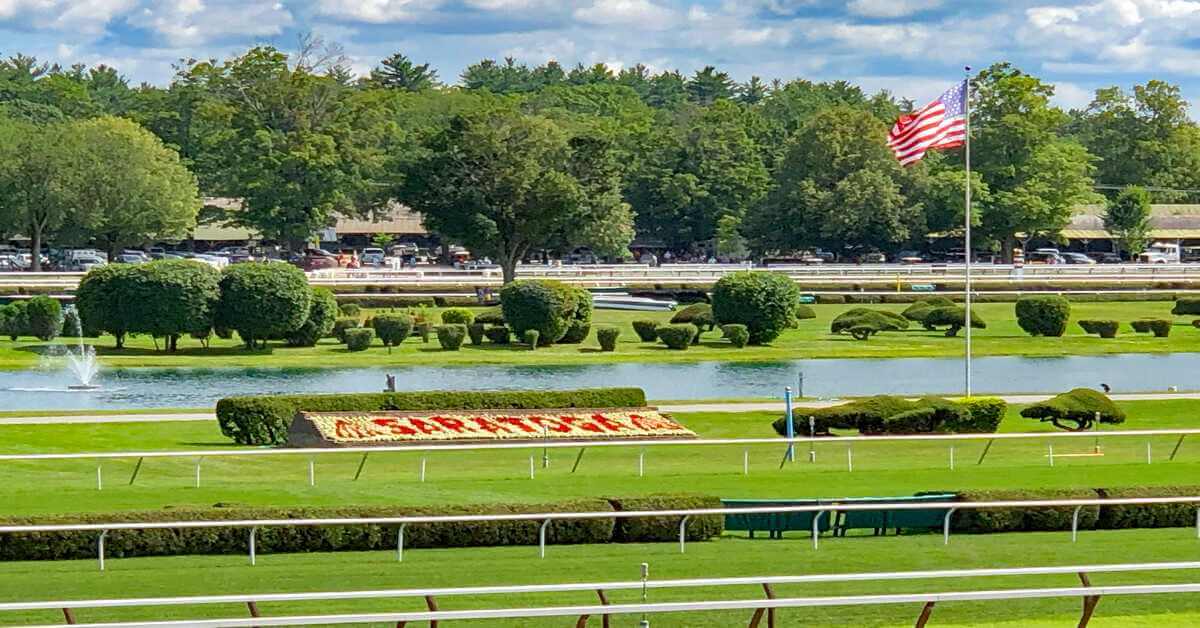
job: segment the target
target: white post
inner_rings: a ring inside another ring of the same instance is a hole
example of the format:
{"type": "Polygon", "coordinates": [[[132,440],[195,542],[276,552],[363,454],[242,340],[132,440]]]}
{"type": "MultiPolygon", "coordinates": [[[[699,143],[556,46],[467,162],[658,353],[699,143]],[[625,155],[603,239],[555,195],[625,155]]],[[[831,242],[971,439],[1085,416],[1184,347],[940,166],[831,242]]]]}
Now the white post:
{"type": "Polygon", "coordinates": [[[1146,443],[1146,460],[1147,464],[1152,464],[1152,457],[1151,444],[1148,440],[1146,443]]]}
{"type": "Polygon", "coordinates": [[[419,482],[425,482],[426,472],[426,458],[422,457],[420,461],[419,476],[419,482]]]}
{"type": "Polygon", "coordinates": [[[97,464],[96,470],[97,490],[103,490],[102,469],[102,464],[97,464]]]}
{"type": "Polygon", "coordinates": [[[853,465],[852,448],[849,446],[847,446],[847,460],[848,472],[853,472],[853,465]]]}
{"type": "Polygon", "coordinates": [[[643,478],[644,474],[644,465],[645,451],[644,449],[639,452],[638,463],[638,476],[643,478]]]}
{"type": "Polygon", "coordinates": [[[1054,467],[1054,456],[1053,445],[1049,443],[1048,448],[1048,452],[1049,466],[1054,467]]]}
{"type": "Polygon", "coordinates": [[[201,478],[201,468],[202,458],[197,458],[195,466],[195,488],[200,488],[201,478]]]}
{"type": "Polygon", "coordinates": [[[748,476],[749,470],[749,448],[745,448],[743,454],[743,474],[748,476]]]}
{"type": "Polygon", "coordinates": [[[950,469],[952,472],[955,468],[955,447],[951,446],[949,449],[949,457],[950,469]]]}
{"type": "Polygon", "coordinates": [[[965,276],[964,302],[965,316],[964,324],[965,330],[965,396],[969,398],[972,394],[972,378],[971,365],[972,343],[971,308],[971,227],[972,219],[971,196],[970,157],[970,68],[968,65],[965,69],[966,75],[964,83],[965,145],[964,161],[966,174],[964,218],[965,229],[964,244],[965,276]]]}
{"type": "Polygon", "coordinates": [[[531,454],[529,457],[529,479],[535,479],[535,466],[534,455],[531,454]]]}
{"type": "Polygon", "coordinates": [[[309,485],[311,487],[315,486],[315,463],[314,459],[310,458],[309,460],[308,469],[309,485]]]}

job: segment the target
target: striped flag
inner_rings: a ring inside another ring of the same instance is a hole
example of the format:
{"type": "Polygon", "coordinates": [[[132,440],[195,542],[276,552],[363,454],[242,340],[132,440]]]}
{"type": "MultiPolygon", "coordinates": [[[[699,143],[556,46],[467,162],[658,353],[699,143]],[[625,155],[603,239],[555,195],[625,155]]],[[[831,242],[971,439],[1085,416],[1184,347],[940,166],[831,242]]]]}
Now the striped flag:
{"type": "Polygon", "coordinates": [[[920,161],[928,150],[947,149],[963,145],[966,137],[966,101],[967,85],[965,80],[942,94],[939,98],[916,112],[900,117],[890,131],[887,143],[902,166],[920,161]]]}

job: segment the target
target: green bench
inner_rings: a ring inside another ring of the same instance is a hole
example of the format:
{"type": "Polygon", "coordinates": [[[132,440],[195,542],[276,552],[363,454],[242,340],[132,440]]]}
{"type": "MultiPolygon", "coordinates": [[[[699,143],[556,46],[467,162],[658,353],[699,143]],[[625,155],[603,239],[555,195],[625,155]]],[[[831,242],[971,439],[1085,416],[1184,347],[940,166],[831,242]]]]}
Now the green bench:
{"type": "MultiPolygon", "coordinates": [[[[898,535],[901,529],[927,528],[941,527],[946,513],[945,508],[890,510],[887,505],[930,502],[930,504],[956,500],[956,495],[947,493],[930,493],[911,496],[789,500],[721,500],[725,508],[752,508],[778,506],[832,506],[840,504],[880,504],[880,509],[848,511],[822,512],[817,523],[818,532],[833,530],[835,536],[845,536],[846,531],[853,529],[872,529],[876,535],[885,534],[888,529],[895,529],[898,535]]],[[[803,531],[811,533],[816,512],[787,512],[783,513],[766,513],[726,514],[725,519],[725,530],[747,531],[753,539],[756,531],[767,531],[770,538],[782,538],[783,533],[789,531],[803,531]]]]}

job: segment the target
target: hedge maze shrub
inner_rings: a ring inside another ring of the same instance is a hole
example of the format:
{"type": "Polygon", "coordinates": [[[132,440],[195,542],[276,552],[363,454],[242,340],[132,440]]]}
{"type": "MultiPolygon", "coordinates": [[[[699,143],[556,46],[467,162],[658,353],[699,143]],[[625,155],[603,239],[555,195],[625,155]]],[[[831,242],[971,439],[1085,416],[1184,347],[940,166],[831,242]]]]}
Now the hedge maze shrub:
{"type": "Polygon", "coordinates": [[[229,266],[224,271],[220,283],[220,300],[217,308],[216,325],[236,330],[248,348],[264,346],[268,338],[282,338],[298,329],[307,318],[311,299],[311,291],[304,273],[294,266],[284,264],[249,262],[229,266]]]}
{"type": "Polygon", "coordinates": [[[695,303],[684,308],[675,313],[670,320],[670,324],[680,324],[689,323],[695,325],[703,331],[712,331],[716,324],[713,314],[713,309],[711,304],[705,303],[695,303]]]}
{"type": "Polygon", "coordinates": [[[1172,314],[1177,316],[1188,315],[1200,315],[1200,298],[1192,297],[1182,297],[1177,299],[1171,311],[1172,314]]]}
{"type": "Polygon", "coordinates": [[[1088,334],[1098,335],[1102,338],[1115,338],[1119,329],[1119,325],[1118,321],[1112,320],[1085,320],[1078,321],[1079,326],[1088,334]]]}
{"type": "Polygon", "coordinates": [[[1070,316],[1070,303],[1065,297],[1053,295],[1042,296],[1022,297],[1016,302],[1015,309],[1018,325],[1027,333],[1033,336],[1060,337],[1065,333],[1070,316]]]}
{"type": "Polygon", "coordinates": [[[539,331],[539,342],[544,345],[550,345],[563,339],[573,322],[581,320],[580,308],[587,308],[586,318],[590,321],[591,300],[589,294],[584,304],[583,292],[564,283],[546,280],[516,280],[500,290],[501,306],[506,323],[517,334],[523,338],[526,330],[533,329],[539,331]]]}
{"type": "MultiPolygon", "coordinates": [[[[940,432],[986,433],[996,431],[1007,410],[1007,405],[1003,400],[995,398],[977,398],[958,402],[935,397],[926,397],[915,401],[895,396],[882,395],[857,400],[830,408],[816,409],[794,414],[793,419],[795,434],[807,434],[809,430],[808,417],[815,417],[815,434],[829,434],[831,429],[852,429],[864,434],[902,434],[940,432]]],[[[779,435],[787,434],[786,417],[774,422],[773,427],[779,435]]]]}
{"type": "Polygon", "coordinates": [[[485,336],[486,325],[475,323],[468,326],[468,335],[472,345],[479,346],[483,344],[485,336]]]}
{"type": "Polygon", "coordinates": [[[504,325],[497,325],[486,328],[484,332],[489,341],[495,344],[502,345],[510,344],[512,332],[510,328],[504,325]]]}
{"type": "Polygon", "coordinates": [[[1131,325],[1135,332],[1140,333],[1153,333],[1154,337],[1165,338],[1169,336],[1173,324],[1171,320],[1163,319],[1140,319],[1132,322],[1131,325]]]}
{"type": "Polygon", "coordinates": [[[465,308],[451,308],[442,311],[440,316],[443,324],[460,324],[469,326],[475,322],[475,316],[471,311],[465,308]]]}
{"type": "Polygon", "coordinates": [[[653,342],[657,340],[657,329],[660,324],[658,321],[646,320],[635,320],[632,324],[635,332],[642,342],[653,342]]]}
{"type": "Polygon", "coordinates": [[[319,340],[330,335],[333,330],[339,311],[335,295],[327,288],[318,287],[312,289],[311,300],[307,319],[298,329],[288,335],[285,339],[288,345],[298,347],[311,347],[316,345],[319,340]]]}
{"type": "Polygon", "coordinates": [[[596,332],[597,340],[603,352],[615,352],[618,340],[620,333],[620,329],[616,327],[599,327],[596,332]]]}
{"type": "MultiPolygon", "coordinates": [[[[928,329],[935,329],[946,327],[945,336],[954,337],[963,327],[966,320],[966,312],[964,307],[955,305],[946,306],[934,307],[926,311],[921,322],[928,329]]],[[[970,318],[971,327],[981,329],[986,328],[986,324],[973,308],[970,318]]]]}
{"type": "Polygon", "coordinates": [[[1077,388],[1042,402],[1033,404],[1021,411],[1022,417],[1038,419],[1043,422],[1049,422],[1061,429],[1072,431],[1085,431],[1093,427],[1098,416],[1100,423],[1113,424],[1123,423],[1126,418],[1125,413],[1103,393],[1089,389],[1077,388]]]}
{"type": "Polygon", "coordinates": [[[341,343],[346,344],[346,333],[348,330],[361,327],[361,321],[356,318],[349,318],[343,317],[335,320],[331,330],[332,335],[341,343]]]}
{"type": "Polygon", "coordinates": [[[310,395],[273,395],[229,397],[219,400],[216,406],[216,416],[224,435],[243,445],[280,445],[286,442],[287,430],[298,411],[321,412],[423,411],[450,410],[645,407],[645,392],[638,388],[599,388],[555,391],[443,391],[376,393],[349,393],[310,395]]]}
{"type": "Polygon", "coordinates": [[[796,307],[800,296],[798,287],[791,279],[783,275],[760,271],[740,271],[726,275],[715,283],[712,295],[712,308],[716,323],[723,325],[734,323],[747,325],[750,335],[750,344],[756,345],[770,343],[795,321],[796,307]]]}
{"type": "Polygon", "coordinates": [[[382,314],[375,317],[371,323],[376,335],[390,352],[392,347],[398,346],[411,336],[413,327],[413,320],[410,316],[402,314],[382,314]]]}
{"type": "Polygon", "coordinates": [[[375,333],[373,329],[361,327],[355,327],[344,331],[345,344],[348,350],[353,352],[364,351],[369,348],[375,337],[375,333]]]}
{"type": "Polygon", "coordinates": [[[670,349],[683,350],[687,349],[698,332],[698,328],[691,324],[669,324],[667,325],[661,325],[656,329],[656,333],[659,339],[670,349]]]}
{"type": "Polygon", "coordinates": [[[454,351],[459,351],[466,338],[468,332],[466,324],[444,324],[437,327],[437,336],[439,343],[443,350],[454,351]]]}
{"type": "Polygon", "coordinates": [[[737,348],[743,348],[749,343],[749,331],[744,324],[725,324],[721,328],[724,338],[728,339],[733,346],[737,348]]]}
{"type": "Polygon", "coordinates": [[[924,321],[926,315],[930,311],[936,308],[951,306],[956,305],[953,301],[944,297],[932,297],[920,300],[913,303],[900,314],[908,320],[920,323],[924,321]]]}
{"type": "Polygon", "coordinates": [[[62,307],[58,300],[47,296],[37,296],[28,300],[25,310],[26,316],[26,333],[43,341],[49,341],[57,338],[62,329],[63,319],[62,307]]]}

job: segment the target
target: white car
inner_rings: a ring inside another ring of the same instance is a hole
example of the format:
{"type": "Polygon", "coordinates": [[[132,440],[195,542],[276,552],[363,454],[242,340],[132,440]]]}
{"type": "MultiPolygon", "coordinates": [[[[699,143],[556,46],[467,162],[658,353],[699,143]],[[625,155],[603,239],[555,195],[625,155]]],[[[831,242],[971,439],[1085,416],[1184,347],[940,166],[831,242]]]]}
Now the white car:
{"type": "Polygon", "coordinates": [[[383,249],[379,248],[364,248],[360,256],[360,263],[364,266],[383,266],[386,261],[386,255],[383,249]]]}

